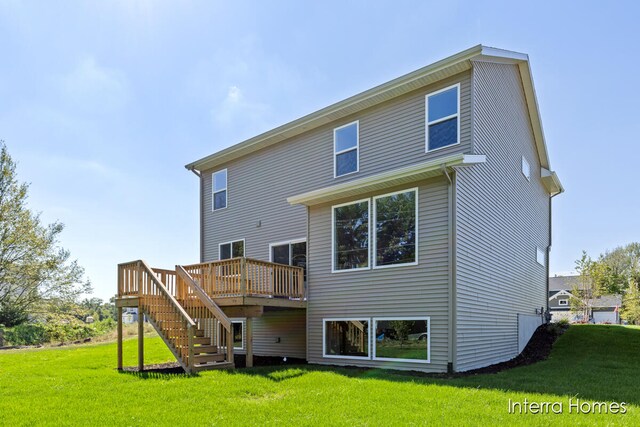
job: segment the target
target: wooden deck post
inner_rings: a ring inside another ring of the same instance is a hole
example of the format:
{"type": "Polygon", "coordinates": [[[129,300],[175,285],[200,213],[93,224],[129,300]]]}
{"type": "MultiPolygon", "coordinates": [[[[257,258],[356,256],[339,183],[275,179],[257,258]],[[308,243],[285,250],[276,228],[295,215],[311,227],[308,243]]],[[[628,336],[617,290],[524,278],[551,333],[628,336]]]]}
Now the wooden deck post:
{"type": "Polygon", "coordinates": [[[143,372],[144,366],[144,314],[140,306],[138,308],[138,370],[143,372]]]}
{"type": "Polygon", "coordinates": [[[252,324],[252,318],[247,316],[246,323],[246,367],[249,368],[253,367],[253,345],[252,341],[253,337],[252,324]]]}
{"type": "Polygon", "coordinates": [[[117,369],[122,371],[123,365],[123,348],[122,344],[123,335],[122,314],[123,310],[122,307],[118,307],[117,310],[117,369]]]}

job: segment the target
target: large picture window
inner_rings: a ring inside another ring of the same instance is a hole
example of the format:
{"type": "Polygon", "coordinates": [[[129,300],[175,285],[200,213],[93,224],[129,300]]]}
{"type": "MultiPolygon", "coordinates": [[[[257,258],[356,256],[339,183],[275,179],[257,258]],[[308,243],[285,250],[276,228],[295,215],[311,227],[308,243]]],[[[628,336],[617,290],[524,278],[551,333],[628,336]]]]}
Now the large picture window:
{"type": "Polygon", "coordinates": [[[384,267],[416,263],[417,259],[416,243],[417,239],[417,189],[380,196],[374,198],[374,215],[375,219],[374,228],[375,239],[374,250],[374,267],[384,267]]]}
{"type": "Polygon", "coordinates": [[[334,176],[338,177],[359,171],[359,123],[358,121],[334,129],[334,176]]]}
{"type": "Polygon", "coordinates": [[[213,191],[212,195],[213,201],[213,211],[217,210],[222,209],[227,207],[227,169],[223,169],[223,170],[213,173],[212,178],[212,187],[213,191]]]}
{"type": "Polygon", "coordinates": [[[353,270],[369,268],[369,199],[348,204],[335,206],[333,208],[333,271],[353,270]]]}
{"type": "Polygon", "coordinates": [[[399,318],[374,318],[373,322],[375,330],[373,357],[374,360],[386,360],[420,362],[430,362],[430,321],[428,317],[418,318],[411,318],[401,317],[399,318]]]}
{"type": "Polygon", "coordinates": [[[240,257],[244,257],[245,251],[245,244],[244,240],[237,240],[237,241],[222,243],[219,246],[219,260],[223,260],[240,257]]]}
{"type": "Polygon", "coordinates": [[[426,119],[427,123],[426,130],[426,151],[431,151],[449,146],[454,145],[459,143],[459,100],[460,84],[456,85],[437,91],[426,96],[426,119]]]}
{"type": "Polygon", "coordinates": [[[369,358],[369,321],[366,319],[346,319],[342,320],[324,320],[324,346],[323,357],[329,357],[352,358],[369,358]]]}

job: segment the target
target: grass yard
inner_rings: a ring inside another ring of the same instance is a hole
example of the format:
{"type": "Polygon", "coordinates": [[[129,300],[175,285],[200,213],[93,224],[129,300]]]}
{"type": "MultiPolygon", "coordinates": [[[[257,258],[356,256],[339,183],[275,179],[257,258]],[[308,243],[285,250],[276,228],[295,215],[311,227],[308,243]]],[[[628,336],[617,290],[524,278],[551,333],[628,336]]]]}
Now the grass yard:
{"type": "MultiPolygon", "coordinates": [[[[0,353],[0,425],[333,425],[573,425],[640,425],[640,329],[615,326],[572,326],[557,342],[549,359],[541,363],[498,373],[450,379],[421,377],[399,372],[309,366],[262,368],[231,371],[208,371],[197,376],[152,374],[120,373],[115,370],[115,344],[87,345],[60,349],[13,350],[0,353]],[[626,414],[568,414],[570,397],[598,401],[628,402],[626,414]],[[563,414],[508,414],[509,399],[522,402],[525,398],[531,401],[564,402],[563,414]]],[[[146,339],[145,353],[146,363],[159,363],[171,360],[171,355],[159,338],[146,339]]],[[[136,365],[136,340],[127,340],[125,344],[125,365],[136,365]]]]}

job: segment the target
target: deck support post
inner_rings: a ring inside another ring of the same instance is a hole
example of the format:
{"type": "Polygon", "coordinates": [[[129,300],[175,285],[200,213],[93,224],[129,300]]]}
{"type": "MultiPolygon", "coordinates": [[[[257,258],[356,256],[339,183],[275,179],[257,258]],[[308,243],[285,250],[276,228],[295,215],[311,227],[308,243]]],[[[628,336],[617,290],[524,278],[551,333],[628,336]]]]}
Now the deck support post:
{"type": "Polygon", "coordinates": [[[247,317],[246,322],[246,367],[249,368],[253,367],[253,344],[252,317],[247,317]]]}
{"type": "Polygon", "coordinates": [[[144,368],[144,314],[140,307],[138,309],[138,370],[141,372],[144,368]]]}
{"type": "Polygon", "coordinates": [[[123,344],[122,346],[123,335],[122,314],[123,310],[122,307],[118,307],[117,310],[117,369],[122,371],[123,367],[123,344]]]}

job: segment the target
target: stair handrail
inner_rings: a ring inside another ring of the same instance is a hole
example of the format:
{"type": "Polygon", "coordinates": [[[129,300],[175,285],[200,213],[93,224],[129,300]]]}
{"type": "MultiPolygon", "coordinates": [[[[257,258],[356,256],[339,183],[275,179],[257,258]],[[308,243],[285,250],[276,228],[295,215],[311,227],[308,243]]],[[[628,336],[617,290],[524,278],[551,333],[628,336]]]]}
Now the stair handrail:
{"type": "Polygon", "coordinates": [[[166,288],[163,283],[159,280],[153,270],[144,260],[139,260],[140,264],[146,271],[149,277],[164,294],[171,303],[177,310],[180,314],[186,321],[189,327],[195,328],[196,324],[195,322],[178,302],[170,293],[166,288]]]}
{"type": "Polygon", "coordinates": [[[176,273],[194,293],[207,309],[213,314],[215,319],[222,325],[226,333],[226,358],[227,362],[234,362],[233,335],[233,328],[231,320],[229,318],[224,312],[205,292],[182,266],[176,265],[176,273]]]}
{"type": "Polygon", "coordinates": [[[181,277],[194,292],[206,307],[213,313],[216,318],[223,326],[226,330],[231,331],[232,323],[228,316],[224,312],[206,293],[182,266],[176,265],[176,273],[181,277]]]}

